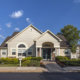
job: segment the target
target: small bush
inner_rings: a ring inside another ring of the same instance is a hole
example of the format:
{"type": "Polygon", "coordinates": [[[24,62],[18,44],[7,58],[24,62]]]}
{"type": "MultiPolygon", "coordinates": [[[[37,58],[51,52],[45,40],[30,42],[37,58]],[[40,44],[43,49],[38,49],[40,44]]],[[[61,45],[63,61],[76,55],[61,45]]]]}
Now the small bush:
{"type": "Polygon", "coordinates": [[[0,58],[0,64],[18,64],[18,62],[19,62],[17,58],[0,58]]]}
{"type": "Polygon", "coordinates": [[[32,60],[41,61],[43,59],[40,57],[25,57],[27,58],[23,58],[22,61],[23,62],[27,60],[32,60]]]}
{"type": "Polygon", "coordinates": [[[22,64],[22,66],[40,66],[40,61],[32,60],[26,60],[28,61],[24,61],[22,64]]]}
{"type": "Polygon", "coordinates": [[[25,57],[27,58],[23,58],[22,61],[22,66],[40,66],[40,61],[43,59],[40,57],[25,57]]]}
{"type": "Polygon", "coordinates": [[[56,60],[63,61],[69,60],[69,58],[67,57],[62,56],[58,56],[57,55],[56,60]]]}
{"type": "Polygon", "coordinates": [[[69,59],[68,57],[58,56],[56,58],[57,63],[61,64],[59,65],[68,66],[80,66],[80,59],[69,59]]]}

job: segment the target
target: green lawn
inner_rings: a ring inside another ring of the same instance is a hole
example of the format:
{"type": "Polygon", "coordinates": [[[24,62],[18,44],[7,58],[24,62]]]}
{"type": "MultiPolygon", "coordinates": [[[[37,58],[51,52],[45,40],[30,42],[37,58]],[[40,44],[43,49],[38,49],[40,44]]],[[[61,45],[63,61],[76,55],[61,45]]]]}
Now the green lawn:
{"type": "Polygon", "coordinates": [[[0,67],[18,67],[20,65],[16,64],[0,64],[0,67]]]}

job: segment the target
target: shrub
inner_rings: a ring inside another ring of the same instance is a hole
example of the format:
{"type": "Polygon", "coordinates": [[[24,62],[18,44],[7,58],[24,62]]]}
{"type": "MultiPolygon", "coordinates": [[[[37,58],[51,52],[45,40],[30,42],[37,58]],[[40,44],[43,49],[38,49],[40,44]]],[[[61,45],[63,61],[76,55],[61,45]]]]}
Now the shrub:
{"type": "Polygon", "coordinates": [[[0,58],[0,64],[17,64],[19,62],[17,58],[0,58]]]}
{"type": "Polygon", "coordinates": [[[57,63],[61,65],[63,64],[65,66],[80,66],[80,59],[70,59],[67,57],[57,56],[56,59],[57,63]]]}
{"type": "Polygon", "coordinates": [[[27,60],[32,60],[41,61],[43,59],[40,57],[25,57],[27,58],[23,58],[22,61],[23,62],[27,60]]]}
{"type": "Polygon", "coordinates": [[[40,61],[43,59],[40,57],[25,57],[27,58],[23,58],[22,61],[22,66],[40,66],[40,61]]]}
{"type": "Polygon", "coordinates": [[[67,57],[62,56],[58,56],[57,55],[56,60],[63,61],[69,60],[69,58],[67,57]]]}
{"type": "Polygon", "coordinates": [[[40,61],[32,60],[26,60],[28,61],[24,61],[22,64],[22,66],[40,66],[40,61]]]}

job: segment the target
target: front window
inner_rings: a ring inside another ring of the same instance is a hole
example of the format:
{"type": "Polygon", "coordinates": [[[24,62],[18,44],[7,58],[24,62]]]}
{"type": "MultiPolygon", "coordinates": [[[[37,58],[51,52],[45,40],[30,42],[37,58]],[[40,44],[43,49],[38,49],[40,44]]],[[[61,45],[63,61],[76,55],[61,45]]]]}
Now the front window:
{"type": "Polygon", "coordinates": [[[16,49],[12,49],[12,55],[16,55],[16,49]]]}
{"type": "Polygon", "coordinates": [[[18,56],[26,56],[26,49],[18,49],[18,56]]]}
{"type": "Polygon", "coordinates": [[[6,55],[7,51],[6,50],[2,50],[2,55],[6,55]]]}
{"type": "Polygon", "coordinates": [[[18,56],[26,56],[26,46],[23,44],[19,44],[18,47],[18,56]]]}
{"type": "Polygon", "coordinates": [[[67,49],[63,52],[65,52],[65,54],[69,54],[69,50],[67,49]]]}
{"type": "Polygon", "coordinates": [[[31,56],[32,54],[32,48],[28,49],[28,55],[31,56]]]}
{"type": "Polygon", "coordinates": [[[23,44],[21,44],[17,47],[20,48],[25,48],[27,47],[23,44]]]}

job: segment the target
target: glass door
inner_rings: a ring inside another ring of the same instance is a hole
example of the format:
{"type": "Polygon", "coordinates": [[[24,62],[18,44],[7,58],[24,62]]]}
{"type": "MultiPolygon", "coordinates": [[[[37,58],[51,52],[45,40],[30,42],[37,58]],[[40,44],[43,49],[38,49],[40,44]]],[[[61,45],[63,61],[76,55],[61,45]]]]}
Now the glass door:
{"type": "Polygon", "coordinates": [[[42,55],[43,59],[48,60],[46,59],[51,59],[51,48],[43,48],[42,51],[42,55]]]}

